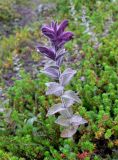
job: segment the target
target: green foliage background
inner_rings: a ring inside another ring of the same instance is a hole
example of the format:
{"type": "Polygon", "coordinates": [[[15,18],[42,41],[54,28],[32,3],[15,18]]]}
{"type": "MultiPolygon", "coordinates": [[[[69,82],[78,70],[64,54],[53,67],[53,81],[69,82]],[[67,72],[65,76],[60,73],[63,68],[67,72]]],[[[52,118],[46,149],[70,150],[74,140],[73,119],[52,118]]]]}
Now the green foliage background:
{"type": "MultiPolygon", "coordinates": [[[[22,79],[18,80],[13,79],[14,83],[11,87],[8,88],[5,94],[9,101],[4,105],[5,109],[4,113],[0,113],[0,160],[24,160],[28,159],[35,160],[41,159],[48,160],[59,160],[63,159],[68,160],[74,160],[81,159],[80,155],[87,153],[87,155],[82,159],[89,160],[118,159],[117,149],[118,145],[118,46],[118,1],[113,2],[109,0],[100,1],[96,0],[72,0],[76,12],[74,16],[70,13],[71,6],[70,1],[62,0],[56,0],[57,10],[50,13],[50,19],[54,19],[60,21],[65,18],[69,20],[69,30],[73,31],[75,35],[74,40],[66,45],[66,47],[69,52],[70,59],[65,64],[77,69],[77,73],[71,82],[67,87],[77,92],[82,100],[82,104],[77,104],[73,107],[76,113],[77,113],[84,117],[89,123],[85,126],[80,126],[73,140],[71,139],[64,139],[60,138],[60,127],[54,123],[55,117],[46,117],[46,114],[49,107],[60,100],[52,96],[45,96],[45,83],[50,80],[44,75],[40,73],[41,66],[35,78],[29,73],[24,72],[26,71],[22,67],[20,73],[22,79]],[[91,35],[84,31],[87,29],[82,24],[82,10],[83,6],[86,10],[87,21],[90,21],[90,27],[94,26],[93,31],[100,45],[98,48],[93,47],[95,42],[91,40],[91,35]],[[105,28],[109,26],[108,20],[112,17],[113,23],[110,25],[108,34],[104,36],[105,28]],[[76,17],[78,21],[74,21],[76,17]]],[[[14,18],[21,18],[15,11],[13,5],[15,4],[27,6],[32,5],[26,1],[4,0],[6,1],[0,1],[0,19],[5,25],[0,32],[1,37],[0,42],[0,85],[2,89],[6,88],[3,74],[7,74],[9,70],[13,70],[13,55],[18,55],[21,57],[28,52],[34,62],[41,61],[41,57],[35,52],[35,42],[41,42],[43,39],[39,28],[45,20],[45,13],[42,15],[44,19],[40,21],[37,21],[23,27],[15,27],[11,24],[14,18]],[[10,32],[12,28],[13,30],[8,36],[4,35],[4,31],[9,30],[10,32]]]]}

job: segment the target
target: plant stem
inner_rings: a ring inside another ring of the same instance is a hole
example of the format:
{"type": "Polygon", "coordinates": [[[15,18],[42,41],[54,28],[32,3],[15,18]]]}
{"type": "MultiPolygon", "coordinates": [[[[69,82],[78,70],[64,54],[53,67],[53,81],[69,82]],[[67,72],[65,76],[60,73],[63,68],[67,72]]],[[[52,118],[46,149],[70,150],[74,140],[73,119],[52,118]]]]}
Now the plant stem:
{"type": "MultiPolygon", "coordinates": [[[[65,108],[67,109],[61,112],[65,112],[65,113],[68,118],[72,117],[71,113],[69,112],[68,108],[66,108],[66,106],[62,97],[60,97],[63,105],[64,107],[65,108]]],[[[60,80],[61,70],[59,66],[59,68],[59,79],[58,79],[60,86],[61,84],[60,80]]],[[[62,91],[62,96],[64,92],[65,91],[62,91]]]]}

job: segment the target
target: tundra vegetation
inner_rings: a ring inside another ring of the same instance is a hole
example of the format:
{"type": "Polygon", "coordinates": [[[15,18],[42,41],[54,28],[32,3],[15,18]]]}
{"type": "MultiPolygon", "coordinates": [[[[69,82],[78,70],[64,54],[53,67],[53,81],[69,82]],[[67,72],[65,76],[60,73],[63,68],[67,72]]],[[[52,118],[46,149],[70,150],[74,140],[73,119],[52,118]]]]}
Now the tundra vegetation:
{"type": "Polygon", "coordinates": [[[28,0],[5,0],[0,2],[0,160],[90,160],[118,160],[118,68],[118,0],[67,0],[28,0]]]}

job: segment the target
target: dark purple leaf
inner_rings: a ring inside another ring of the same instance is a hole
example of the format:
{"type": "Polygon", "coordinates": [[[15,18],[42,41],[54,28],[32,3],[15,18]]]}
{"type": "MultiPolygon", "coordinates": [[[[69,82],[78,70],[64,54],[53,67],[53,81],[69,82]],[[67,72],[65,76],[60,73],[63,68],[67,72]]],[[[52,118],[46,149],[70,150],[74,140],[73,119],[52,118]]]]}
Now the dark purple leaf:
{"type": "Polygon", "coordinates": [[[58,40],[66,42],[71,41],[69,40],[73,39],[73,33],[68,31],[69,32],[65,32],[61,35],[60,36],[58,40]]]}
{"type": "Polygon", "coordinates": [[[37,49],[37,51],[42,53],[44,55],[53,60],[55,60],[56,56],[54,50],[52,49],[50,49],[46,47],[38,46],[37,49]]]}
{"type": "Polygon", "coordinates": [[[59,25],[57,23],[53,21],[50,25],[46,26],[43,26],[42,29],[42,33],[49,38],[50,38],[50,40],[52,44],[53,48],[54,46],[56,51],[58,51],[59,48],[64,46],[65,43],[69,41],[73,38],[73,33],[71,32],[64,32],[65,28],[68,26],[68,22],[69,21],[65,20],[59,25]]]}
{"type": "Polygon", "coordinates": [[[54,39],[55,39],[55,33],[53,29],[48,26],[43,26],[42,29],[42,33],[49,38],[54,39]]]}
{"type": "Polygon", "coordinates": [[[65,29],[68,25],[68,20],[63,20],[65,21],[62,21],[60,25],[58,27],[57,35],[58,35],[62,34],[65,29]]]}
{"type": "Polygon", "coordinates": [[[55,34],[57,37],[57,26],[58,28],[57,22],[52,22],[54,23],[53,28],[55,34]]]}

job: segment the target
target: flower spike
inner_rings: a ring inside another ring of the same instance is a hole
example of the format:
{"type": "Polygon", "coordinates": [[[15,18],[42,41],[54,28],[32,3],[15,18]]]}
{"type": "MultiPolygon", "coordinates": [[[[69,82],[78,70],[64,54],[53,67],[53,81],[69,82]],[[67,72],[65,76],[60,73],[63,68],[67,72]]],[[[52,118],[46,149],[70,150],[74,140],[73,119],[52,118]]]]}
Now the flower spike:
{"type": "Polygon", "coordinates": [[[50,116],[55,114],[60,113],[60,115],[55,122],[56,123],[64,127],[64,129],[61,134],[61,137],[65,138],[69,138],[73,136],[76,132],[78,128],[78,126],[87,123],[87,121],[85,120],[79,115],[74,114],[72,109],[72,105],[77,102],[81,103],[81,101],[75,92],[71,90],[65,91],[64,87],[70,82],[72,78],[76,73],[76,71],[70,68],[64,69],[66,70],[62,73],[61,74],[61,69],[60,67],[63,61],[63,59],[67,52],[66,51],[64,47],[65,43],[66,43],[72,39],[73,39],[73,33],[69,31],[65,31],[65,30],[68,25],[68,21],[64,19],[58,26],[57,22],[52,21],[50,25],[46,25],[42,27],[42,32],[45,36],[49,38],[50,42],[51,42],[49,47],[41,46],[41,45],[37,47],[37,51],[41,53],[45,56],[49,58],[48,62],[45,64],[44,69],[42,72],[46,74],[50,77],[56,80],[56,82],[50,82],[46,83],[47,88],[46,95],[54,95],[60,97],[61,101],[62,102],[54,105],[55,106],[50,107],[48,111],[47,116],[50,116]]]}

